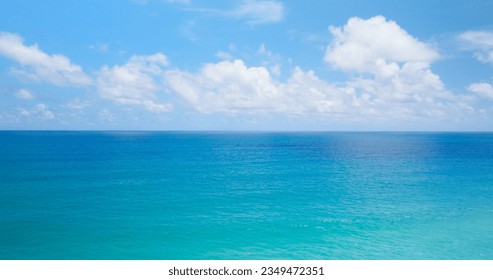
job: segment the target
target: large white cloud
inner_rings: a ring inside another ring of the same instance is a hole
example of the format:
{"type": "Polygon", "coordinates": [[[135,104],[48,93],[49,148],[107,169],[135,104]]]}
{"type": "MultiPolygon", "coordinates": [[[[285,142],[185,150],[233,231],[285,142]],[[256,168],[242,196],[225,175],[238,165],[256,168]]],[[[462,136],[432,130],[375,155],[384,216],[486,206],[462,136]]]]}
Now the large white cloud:
{"type": "Polygon", "coordinates": [[[440,57],[438,52],[426,44],[411,36],[395,22],[388,20],[381,16],[377,16],[369,19],[352,18],[342,27],[329,27],[330,31],[335,37],[326,50],[325,61],[337,69],[360,75],[346,83],[361,96],[368,96],[375,108],[379,107],[389,111],[391,105],[393,109],[399,108],[408,115],[430,109],[435,106],[439,108],[438,104],[444,104],[444,100],[451,100],[455,97],[447,91],[439,76],[431,71],[430,64],[440,57]]]}
{"type": "Polygon", "coordinates": [[[120,66],[118,65],[112,67],[104,66],[97,75],[97,87],[98,91],[103,98],[111,100],[121,104],[125,104],[140,105],[153,112],[162,112],[171,111],[173,108],[172,104],[160,102],[156,95],[159,92],[163,91],[163,85],[159,82],[164,71],[164,67],[168,65],[167,57],[160,53],[147,56],[134,56],[130,58],[126,64],[120,66]]]}
{"type": "Polygon", "coordinates": [[[345,92],[320,80],[313,72],[305,72],[298,68],[294,70],[292,77],[285,82],[276,81],[265,67],[247,67],[242,60],[234,60],[205,65],[197,74],[176,70],[168,71],[166,76],[169,87],[176,92],[198,111],[209,113],[217,112],[238,113],[281,113],[292,114],[325,113],[344,111],[348,101],[354,96],[345,92]]]}
{"type": "Polygon", "coordinates": [[[329,30],[335,38],[325,52],[325,61],[337,68],[346,71],[355,71],[380,75],[391,75],[398,70],[399,63],[417,62],[424,63],[430,63],[439,58],[439,55],[434,49],[414,38],[404,30],[395,22],[386,20],[383,16],[376,16],[366,20],[355,17],[349,19],[346,25],[342,27],[329,26],[329,30]]]}
{"type": "Polygon", "coordinates": [[[332,85],[322,80],[312,71],[304,71],[297,67],[286,81],[275,80],[266,67],[248,67],[242,60],[234,60],[205,65],[197,74],[178,70],[171,70],[166,73],[166,79],[169,87],[189,104],[193,109],[203,113],[217,113],[261,115],[280,113],[285,115],[305,117],[316,116],[331,121],[355,121],[361,123],[371,123],[393,121],[415,121],[419,119],[444,119],[449,115],[459,116],[470,113],[473,109],[465,101],[450,95],[436,76],[424,65],[420,68],[418,64],[408,65],[402,69],[403,77],[397,76],[394,81],[389,80],[387,85],[381,81],[361,78],[352,80],[342,87],[332,85]],[[422,81],[423,77],[430,79],[422,81]],[[414,65],[418,68],[409,68],[414,65]]]}
{"type": "Polygon", "coordinates": [[[27,46],[23,43],[23,39],[16,34],[0,32],[0,54],[9,58],[19,63],[22,67],[13,69],[14,73],[28,79],[40,81],[46,81],[59,86],[81,86],[91,84],[92,81],[90,77],[84,73],[81,67],[70,62],[68,58],[62,55],[49,55],[39,49],[37,45],[27,46]]]}

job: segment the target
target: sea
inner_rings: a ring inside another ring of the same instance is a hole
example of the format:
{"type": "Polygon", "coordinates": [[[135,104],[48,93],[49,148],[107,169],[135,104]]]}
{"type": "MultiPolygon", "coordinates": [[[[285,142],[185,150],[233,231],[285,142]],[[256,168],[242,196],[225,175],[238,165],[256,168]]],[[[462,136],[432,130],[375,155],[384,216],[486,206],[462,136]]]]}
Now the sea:
{"type": "Polygon", "coordinates": [[[1,131],[0,136],[0,260],[88,260],[268,260],[272,259],[361,260],[378,260],[493,259],[493,133],[365,132],[179,132],[103,131],[1,131]]]}

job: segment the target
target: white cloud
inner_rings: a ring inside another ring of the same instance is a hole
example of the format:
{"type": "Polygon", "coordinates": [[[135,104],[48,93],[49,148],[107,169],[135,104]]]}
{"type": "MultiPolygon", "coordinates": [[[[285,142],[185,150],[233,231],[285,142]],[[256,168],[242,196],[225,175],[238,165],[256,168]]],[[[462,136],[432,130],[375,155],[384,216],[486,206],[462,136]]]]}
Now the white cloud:
{"type": "Polygon", "coordinates": [[[91,78],[85,74],[80,66],[71,63],[69,59],[61,54],[49,55],[39,49],[37,45],[28,46],[24,45],[23,40],[20,36],[10,33],[0,32],[0,54],[9,58],[19,63],[22,67],[13,69],[13,73],[28,79],[39,81],[46,81],[59,86],[78,86],[91,84],[91,78]]]}
{"type": "Polygon", "coordinates": [[[27,100],[35,99],[34,98],[34,96],[30,90],[26,89],[20,89],[15,92],[15,96],[20,99],[27,100]]]}
{"type": "Polygon", "coordinates": [[[484,63],[489,63],[493,64],[493,32],[481,31],[470,31],[462,33],[457,38],[467,44],[467,48],[475,50],[474,57],[478,60],[484,63]]]}
{"type": "Polygon", "coordinates": [[[325,61],[336,68],[361,75],[347,82],[347,86],[355,91],[358,96],[367,98],[375,112],[384,116],[388,112],[392,112],[396,115],[412,117],[429,115],[440,116],[446,114],[445,110],[452,110],[453,103],[456,98],[446,90],[439,76],[431,71],[430,64],[440,57],[434,49],[410,35],[395,22],[386,20],[383,16],[378,16],[368,19],[352,18],[342,27],[330,26],[330,31],[335,37],[326,50],[325,61]]]}
{"type": "Polygon", "coordinates": [[[442,98],[446,99],[451,97],[450,93],[446,90],[438,75],[434,74],[430,69],[428,64],[424,63],[406,63],[400,68],[396,68],[395,72],[392,72],[385,76],[381,76],[369,78],[356,78],[349,81],[347,84],[363,94],[368,94],[371,98],[395,102],[407,102],[414,101],[419,102],[425,99],[431,100],[437,98],[442,98]]]}
{"type": "Polygon", "coordinates": [[[391,75],[399,70],[399,63],[430,63],[439,58],[439,54],[435,50],[411,36],[395,22],[386,20],[383,16],[376,16],[367,20],[355,17],[349,19],[346,25],[342,27],[329,26],[329,30],[334,37],[332,43],[328,46],[325,56],[325,61],[337,68],[346,71],[355,71],[363,73],[369,73],[377,75],[391,75]]]}
{"type": "Polygon", "coordinates": [[[247,68],[241,59],[233,61],[223,61],[216,64],[207,64],[202,68],[200,73],[196,75],[178,70],[168,71],[166,76],[168,84],[171,88],[192,105],[199,111],[204,112],[235,112],[247,109],[258,110],[265,106],[276,106],[271,102],[262,102],[277,94],[276,89],[272,84],[268,71],[262,67],[247,68]]]}
{"type": "Polygon", "coordinates": [[[99,71],[97,79],[97,85],[98,91],[103,98],[111,100],[121,104],[125,104],[140,105],[153,112],[166,112],[172,110],[172,105],[167,103],[163,103],[158,100],[156,94],[163,90],[163,86],[155,80],[163,75],[163,67],[168,65],[167,57],[160,53],[147,56],[132,56],[127,63],[121,66],[115,66],[111,67],[105,66],[99,71]]]}
{"type": "Polygon", "coordinates": [[[233,114],[244,113],[273,113],[298,114],[323,113],[334,113],[346,110],[345,106],[350,106],[354,95],[343,91],[320,80],[312,71],[306,72],[297,67],[290,79],[283,83],[273,79],[268,69],[264,67],[247,67],[242,60],[234,60],[205,65],[197,75],[177,70],[167,72],[167,82],[171,89],[176,92],[197,110],[204,113],[225,112],[233,114]]]}
{"type": "Polygon", "coordinates": [[[239,6],[229,12],[228,11],[228,15],[236,18],[242,19],[251,24],[262,24],[279,22],[283,19],[284,7],[282,3],[277,1],[269,1],[247,0],[243,0],[239,6]]]}
{"type": "Polygon", "coordinates": [[[296,66],[291,77],[284,82],[274,79],[266,67],[248,67],[242,60],[234,60],[205,65],[197,74],[176,70],[169,70],[166,75],[169,87],[186,101],[194,109],[203,113],[226,113],[234,115],[246,114],[251,115],[283,114],[291,116],[316,116],[332,121],[370,123],[403,122],[427,119],[442,120],[452,116],[457,117],[471,113],[474,109],[464,100],[451,97],[449,93],[441,88],[441,83],[426,67],[419,69],[410,69],[404,67],[403,72],[419,73],[414,75],[410,74],[391,82],[387,87],[379,81],[364,79],[349,81],[345,87],[334,86],[323,81],[312,71],[304,71],[296,66]],[[415,85],[413,79],[415,75],[420,81],[424,75],[431,80],[426,84],[419,83],[415,85]],[[402,96],[396,95],[397,89],[402,96]]]}
{"type": "Polygon", "coordinates": [[[256,25],[274,23],[280,22],[284,17],[284,5],[280,2],[273,0],[243,0],[234,8],[227,10],[205,8],[199,9],[193,9],[192,11],[200,12],[240,20],[252,25],[256,25]]]}
{"type": "Polygon", "coordinates": [[[470,85],[469,84],[468,90],[475,93],[481,97],[493,99],[493,85],[488,83],[474,83],[470,85]]]}

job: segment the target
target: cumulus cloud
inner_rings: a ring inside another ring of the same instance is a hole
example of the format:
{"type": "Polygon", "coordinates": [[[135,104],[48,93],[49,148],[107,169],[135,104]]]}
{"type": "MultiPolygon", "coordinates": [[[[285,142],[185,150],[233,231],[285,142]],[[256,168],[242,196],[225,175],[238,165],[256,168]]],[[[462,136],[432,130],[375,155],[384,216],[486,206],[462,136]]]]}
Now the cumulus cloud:
{"type": "MultiPolygon", "coordinates": [[[[170,98],[183,101],[196,111],[209,114],[216,113],[255,115],[282,114],[292,116],[320,116],[326,120],[371,122],[408,121],[456,118],[474,111],[470,101],[452,94],[446,89],[439,76],[431,71],[431,64],[441,57],[439,53],[433,48],[409,34],[396,23],[379,16],[368,19],[352,18],[342,27],[329,27],[334,39],[326,49],[324,61],[337,69],[351,74],[349,79],[332,85],[319,77],[314,71],[306,71],[294,66],[288,78],[281,78],[280,58],[261,44],[256,53],[257,58],[261,58],[260,66],[253,67],[238,59],[234,60],[232,54],[221,51],[216,55],[224,61],[206,64],[195,72],[167,68],[169,64],[167,57],[160,53],[151,55],[133,56],[124,64],[104,66],[90,78],[84,74],[80,67],[72,64],[66,57],[58,55],[48,56],[36,46],[25,46],[19,36],[2,33],[0,40],[0,53],[17,61],[23,66],[22,70],[39,78],[43,77],[56,85],[87,85],[89,89],[95,89],[101,98],[120,104],[139,106],[153,112],[168,112],[173,110],[173,105],[164,100],[170,98]],[[74,78],[77,73],[87,78],[86,82],[79,82],[74,78]],[[175,96],[163,96],[164,92],[173,92],[175,96]],[[53,71],[40,71],[51,66],[53,71]]],[[[21,115],[42,118],[47,120],[56,118],[45,104],[38,104],[35,108],[19,110],[21,115]]],[[[470,85],[469,90],[484,98],[493,98],[493,86],[487,83],[479,83],[470,85]]],[[[75,99],[64,107],[76,110],[81,110],[93,104],[75,99]]],[[[99,117],[108,121],[116,119],[109,110],[101,110],[99,117]]],[[[32,94],[26,90],[17,97],[28,99],[32,94]]],[[[252,5],[260,1],[245,1],[240,5],[252,5]]],[[[246,20],[253,20],[245,16],[241,17],[246,20]]],[[[229,51],[234,54],[234,45],[229,51]]]]}
{"type": "Polygon", "coordinates": [[[97,78],[97,88],[100,96],[118,103],[123,104],[140,105],[153,112],[166,112],[172,110],[172,105],[167,103],[163,103],[158,100],[156,94],[163,90],[163,86],[158,81],[164,72],[164,67],[169,64],[166,56],[160,53],[147,56],[132,56],[126,64],[119,66],[119,65],[111,67],[105,66],[99,71],[97,78]]]}
{"type": "Polygon", "coordinates": [[[458,39],[465,43],[467,48],[470,49],[475,50],[474,57],[480,62],[493,64],[493,32],[481,31],[470,31],[462,33],[458,37],[458,39]]]}
{"type": "MultiPolygon", "coordinates": [[[[164,69],[169,63],[166,56],[160,53],[146,56],[133,56],[124,65],[104,66],[92,77],[84,73],[81,67],[70,62],[67,57],[60,55],[49,55],[39,49],[38,45],[27,46],[23,43],[23,39],[18,35],[9,33],[0,33],[0,54],[12,59],[21,65],[20,69],[16,67],[13,72],[25,78],[37,81],[46,81],[58,86],[78,86],[95,87],[101,97],[122,104],[128,104],[139,105],[153,112],[165,112],[173,110],[171,104],[160,102],[157,94],[165,89],[162,83],[164,69]]],[[[21,89],[14,93],[18,99],[33,99],[34,97],[28,89],[21,89]]],[[[80,109],[88,106],[80,103],[69,103],[67,107],[80,109]]],[[[46,111],[45,118],[48,118],[50,114],[46,111]]],[[[33,111],[25,111],[32,115],[33,111]]]]}
{"type": "Polygon", "coordinates": [[[13,73],[28,79],[39,81],[45,81],[60,86],[81,86],[91,84],[91,78],[83,72],[81,67],[70,62],[68,58],[62,55],[49,55],[38,48],[37,45],[26,46],[20,36],[10,33],[0,32],[0,54],[13,60],[20,64],[22,67],[13,69],[13,73]]]}
{"type": "Polygon", "coordinates": [[[325,61],[337,68],[346,71],[354,71],[379,75],[391,75],[399,70],[399,63],[411,63],[415,62],[424,63],[430,63],[439,58],[439,54],[432,48],[412,37],[395,22],[386,20],[383,16],[377,16],[366,20],[356,17],[350,18],[345,26],[341,27],[330,26],[329,30],[334,37],[332,43],[328,46],[325,56],[325,61]]]}
{"type": "Polygon", "coordinates": [[[319,116],[329,120],[352,121],[405,121],[427,118],[441,119],[451,114],[458,116],[469,113],[472,109],[467,103],[457,99],[452,102],[451,97],[442,87],[441,82],[432,75],[426,67],[418,69],[403,68],[403,73],[412,72],[414,75],[406,74],[406,79],[398,79],[385,87],[380,81],[361,79],[350,81],[343,87],[332,85],[322,80],[312,71],[304,71],[296,66],[291,76],[284,82],[276,80],[266,67],[249,67],[241,60],[234,60],[205,65],[198,73],[193,73],[176,70],[171,70],[166,73],[166,79],[169,87],[186,101],[194,109],[202,113],[255,114],[269,114],[278,113],[294,116],[319,116]],[[424,85],[421,80],[426,74],[431,81],[424,85]],[[395,89],[400,89],[403,96],[396,96],[395,89]],[[412,77],[417,77],[419,83],[415,84],[412,77]]]}
{"type": "Polygon", "coordinates": [[[453,95],[447,91],[439,76],[431,71],[430,64],[440,57],[436,50],[410,35],[395,22],[387,20],[382,16],[377,16],[369,19],[352,18],[342,27],[331,26],[329,29],[334,38],[326,50],[325,61],[337,69],[361,75],[348,81],[347,85],[355,90],[359,96],[367,96],[374,105],[378,104],[383,109],[391,105],[395,108],[401,108],[403,112],[416,112],[430,109],[434,107],[439,108],[442,101],[454,99],[453,95]]]}
{"type": "Polygon", "coordinates": [[[240,113],[276,113],[297,114],[343,112],[355,96],[322,81],[311,71],[305,72],[299,68],[295,68],[292,76],[285,82],[276,81],[271,75],[268,69],[264,67],[249,67],[241,60],[234,60],[205,65],[197,74],[176,70],[168,71],[166,76],[168,84],[172,90],[176,92],[197,110],[205,113],[224,112],[235,114],[240,113]]]}

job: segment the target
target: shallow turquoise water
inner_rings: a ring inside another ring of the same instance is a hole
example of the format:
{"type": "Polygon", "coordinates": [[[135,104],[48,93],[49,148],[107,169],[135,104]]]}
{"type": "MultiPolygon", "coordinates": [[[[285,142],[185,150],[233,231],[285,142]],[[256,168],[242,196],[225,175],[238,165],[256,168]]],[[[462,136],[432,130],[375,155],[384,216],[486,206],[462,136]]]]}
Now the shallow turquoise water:
{"type": "Polygon", "coordinates": [[[485,133],[202,133],[180,132],[0,132],[0,259],[493,259],[493,134],[485,133]]]}

